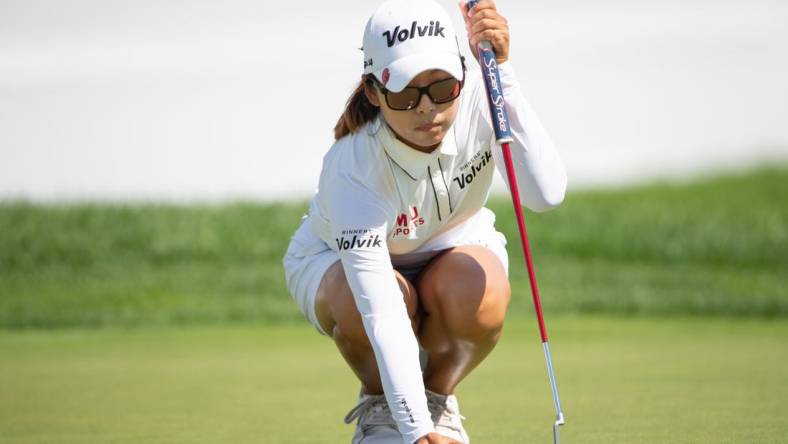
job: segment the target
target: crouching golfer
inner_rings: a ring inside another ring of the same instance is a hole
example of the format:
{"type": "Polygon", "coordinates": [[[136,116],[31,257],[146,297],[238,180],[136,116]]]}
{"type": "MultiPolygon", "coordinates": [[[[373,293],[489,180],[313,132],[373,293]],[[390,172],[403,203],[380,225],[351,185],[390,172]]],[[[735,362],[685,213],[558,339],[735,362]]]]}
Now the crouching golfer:
{"type": "MultiPolygon", "coordinates": [[[[362,385],[358,403],[344,420],[358,423],[351,443],[469,443],[454,392],[459,383],[491,352],[500,337],[510,297],[506,240],[494,227],[495,215],[485,207],[495,169],[505,176],[504,160],[495,144],[485,89],[478,69],[467,70],[447,11],[431,0],[391,0],[382,4],[368,21],[363,38],[363,75],[334,130],[336,141],[324,157],[318,190],[283,259],[289,291],[308,320],[324,335],[331,337],[362,385]]],[[[471,46],[484,39],[494,43],[514,141],[511,145],[523,205],[535,211],[547,211],[562,202],[566,186],[565,170],[553,144],[525,99],[508,59],[509,37],[507,23],[490,0],[484,0],[471,10],[461,7],[471,46]]]]}

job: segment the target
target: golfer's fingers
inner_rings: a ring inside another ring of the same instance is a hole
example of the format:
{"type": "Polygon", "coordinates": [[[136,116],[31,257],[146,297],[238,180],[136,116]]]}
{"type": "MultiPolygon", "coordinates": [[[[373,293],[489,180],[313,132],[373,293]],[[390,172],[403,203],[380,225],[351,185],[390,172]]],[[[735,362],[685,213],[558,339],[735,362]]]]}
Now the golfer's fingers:
{"type": "Polygon", "coordinates": [[[478,20],[472,21],[467,28],[468,28],[470,34],[481,32],[487,30],[499,30],[508,31],[508,24],[503,17],[500,16],[496,17],[482,18],[478,20]]]}
{"type": "Polygon", "coordinates": [[[490,40],[497,51],[501,51],[508,52],[509,29],[507,20],[496,9],[492,2],[480,3],[471,10],[471,15],[466,22],[466,29],[472,45],[484,40],[490,40]]]}
{"type": "Polygon", "coordinates": [[[471,12],[471,15],[466,23],[466,29],[470,32],[477,32],[488,28],[497,29],[508,29],[508,22],[497,10],[490,8],[483,9],[478,11],[474,8],[471,12]]]}
{"type": "Polygon", "coordinates": [[[509,36],[508,31],[496,30],[487,30],[473,34],[469,39],[473,48],[480,42],[485,41],[490,41],[497,52],[501,52],[508,53],[509,36]]]}
{"type": "Polygon", "coordinates": [[[490,9],[495,10],[496,6],[493,0],[479,0],[473,8],[470,9],[470,15],[472,15],[479,11],[486,9],[490,9]]]}
{"type": "Polygon", "coordinates": [[[475,17],[481,14],[483,17],[488,15],[486,14],[495,13],[496,11],[496,7],[493,1],[489,0],[482,0],[473,7],[468,10],[466,15],[468,19],[472,21],[474,17],[475,17]]]}
{"type": "Polygon", "coordinates": [[[461,15],[466,23],[467,24],[471,17],[475,15],[480,11],[489,10],[489,9],[494,10],[496,9],[495,4],[490,0],[483,0],[477,3],[473,8],[469,9],[465,0],[460,0],[458,4],[461,11],[461,15]]]}

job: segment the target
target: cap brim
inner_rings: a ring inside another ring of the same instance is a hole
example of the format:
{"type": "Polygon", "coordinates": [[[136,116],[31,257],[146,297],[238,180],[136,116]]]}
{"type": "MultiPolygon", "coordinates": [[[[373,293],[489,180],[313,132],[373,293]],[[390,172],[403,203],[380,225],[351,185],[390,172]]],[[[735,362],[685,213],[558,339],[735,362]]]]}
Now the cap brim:
{"type": "MultiPolygon", "coordinates": [[[[445,71],[460,81],[463,77],[463,70],[460,55],[453,52],[428,52],[409,55],[401,58],[395,61],[386,67],[389,71],[389,80],[385,84],[385,88],[393,92],[398,92],[405,88],[411,80],[424,71],[436,69],[445,71]]],[[[380,70],[379,72],[375,72],[376,77],[382,81],[381,75],[384,70],[380,70]]]]}

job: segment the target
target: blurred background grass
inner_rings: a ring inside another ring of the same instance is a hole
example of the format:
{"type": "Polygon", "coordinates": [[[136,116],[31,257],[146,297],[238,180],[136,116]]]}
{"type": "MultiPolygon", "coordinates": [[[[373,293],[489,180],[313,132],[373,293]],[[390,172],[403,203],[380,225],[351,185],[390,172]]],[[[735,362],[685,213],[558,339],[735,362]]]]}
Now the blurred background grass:
{"type": "MultiPolygon", "coordinates": [[[[54,203],[5,202],[0,204],[0,327],[9,328],[217,323],[242,321],[289,322],[303,319],[286,291],[281,260],[291,235],[307,209],[307,203],[187,205],[54,203]]],[[[527,213],[526,218],[546,313],[596,313],[645,316],[681,314],[768,317],[788,316],[788,168],[782,165],[681,183],[656,183],[629,188],[571,192],[558,210],[542,214],[527,213]]],[[[488,206],[498,215],[497,227],[509,238],[510,270],[514,296],[512,314],[531,313],[530,291],[518,243],[511,202],[500,197],[491,199],[488,206]]]]}

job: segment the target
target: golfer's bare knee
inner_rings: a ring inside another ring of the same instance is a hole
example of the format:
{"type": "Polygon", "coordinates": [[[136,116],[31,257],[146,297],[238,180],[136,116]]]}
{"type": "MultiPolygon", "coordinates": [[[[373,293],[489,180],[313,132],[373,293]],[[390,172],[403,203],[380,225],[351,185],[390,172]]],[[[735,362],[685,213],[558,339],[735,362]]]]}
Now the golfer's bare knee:
{"type": "MultiPolygon", "coordinates": [[[[368,338],[351,290],[347,282],[341,262],[337,261],[327,270],[320,284],[316,298],[316,313],[321,326],[326,333],[343,342],[370,347],[368,338]]],[[[417,322],[418,306],[418,296],[415,289],[411,283],[395,270],[396,277],[405,302],[408,314],[415,326],[417,322]]]]}
{"type": "Polygon", "coordinates": [[[505,271],[494,253],[484,247],[469,246],[456,248],[443,256],[423,276],[420,288],[423,307],[428,316],[434,316],[441,319],[447,333],[457,338],[471,340],[483,340],[497,337],[502,329],[510,298],[510,287],[505,271]]]}

